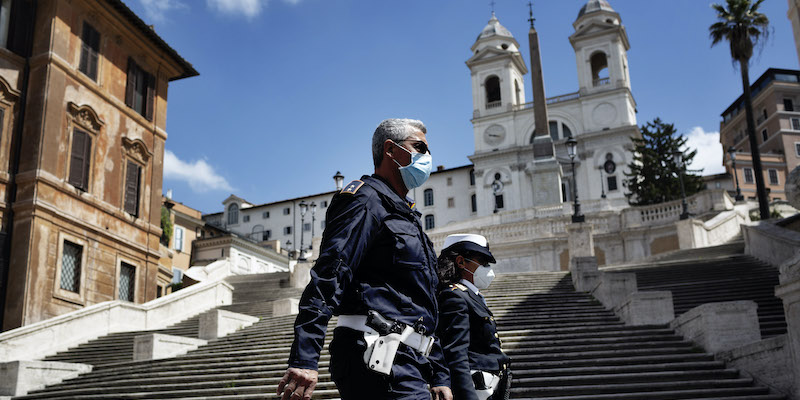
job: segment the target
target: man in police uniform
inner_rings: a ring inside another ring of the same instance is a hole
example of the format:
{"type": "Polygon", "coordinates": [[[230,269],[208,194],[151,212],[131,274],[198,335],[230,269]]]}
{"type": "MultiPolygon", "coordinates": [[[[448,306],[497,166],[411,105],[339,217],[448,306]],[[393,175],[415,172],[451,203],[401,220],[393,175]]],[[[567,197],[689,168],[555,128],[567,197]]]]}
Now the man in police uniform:
{"type": "Polygon", "coordinates": [[[488,242],[484,236],[473,234],[453,234],[446,238],[438,263],[440,286],[439,302],[440,306],[440,319],[437,330],[451,374],[451,387],[455,400],[501,400],[506,398],[510,377],[508,370],[509,358],[501,349],[501,343],[494,318],[480,290],[488,288],[495,275],[488,264],[494,263],[495,259],[489,250],[488,242]]]}
{"type": "Polygon", "coordinates": [[[329,369],[343,399],[453,399],[449,387],[449,375],[438,340],[434,336],[438,316],[436,258],[432,243],[424,233],[412,200],[406,197],[409,190],[422,184],[429,176],[432,164],[426,138],[426,127],[418,120],[390,119],[382,122],[373,134],[372,149],[375,173],[350,183],[334,197],[329,207],[319,256],[311,272],[311,279],[302,296],[287,370],[276,390],[283,400],[310,399],[318,378],[317,368],[328,322],[332,315],[340,316],[330,346],[331,360],[329,369]]]}

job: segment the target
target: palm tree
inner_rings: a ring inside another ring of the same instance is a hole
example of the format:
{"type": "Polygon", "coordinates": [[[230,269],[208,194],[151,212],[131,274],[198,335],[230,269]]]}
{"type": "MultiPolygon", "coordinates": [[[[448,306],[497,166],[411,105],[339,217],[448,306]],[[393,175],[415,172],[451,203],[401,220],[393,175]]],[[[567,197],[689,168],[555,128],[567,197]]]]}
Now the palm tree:
{"type": "Polygon", "coordinates": [[[757,10],[764,0],[726,0],[727,10],[723,5],[717,4],[711,5],[717,14],[718,21],[709,27],[710,36],[712,40],[712,47],[724,40],[730,43],[731,56],[734,62],[738,62],[740,67],[743,87],[743,97],[745,104],[747,128],[755,178],[761,220],[769,219],[769,205],[764,183],[761,161],[756,137],[749,78],[749,61],[753,53],[754,45],[767,38],[769,19],[757,10]]]}

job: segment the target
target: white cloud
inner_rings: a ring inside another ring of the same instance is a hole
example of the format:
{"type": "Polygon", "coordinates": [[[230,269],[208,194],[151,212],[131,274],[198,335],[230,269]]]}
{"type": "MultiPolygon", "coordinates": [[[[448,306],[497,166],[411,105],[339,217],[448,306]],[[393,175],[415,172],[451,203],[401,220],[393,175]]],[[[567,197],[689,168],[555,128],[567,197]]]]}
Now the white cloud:
{"type": "Polygon", "coordinates": [[[140,0],[144,8],[146,16],[153,22],[164,22],[166,19],[166,13],[172,10],[188,8],[188,6],[179,0],[140,0]]]}
{"type": "MultiPolygon", "coordinates": [[[[259,15],[264,7],[266,7],[269,0],[206,0],[208,7],[215,11],[235,16],[240,15],[249,18],[253,18],[259,15]]],[[[298,5],[302,0],[283,0],[284,3],[291,5],[298,5]]]]}
{"type": "Polygon", "coordinates": [[[187,162],[179,159],[175,154],[168,150],[165,150],[164,161],[164,179],[170,179],[187,182],[192,190],[196,192],[205,192],[213,190],[219,190],[234,191],[226,180],[220,175],[203,159],[187,162]]]}
{"type": "Polygon", "coordinates": [[[702,169],[701,175],[712,175],[726,172],[722,164],[723,158],[723,153],[722,146],[719,141],[719,132],[705,132],[702,127],[694,127],[686,136],[687,140],[686,145],[691,149],[696,149],[697,153],[693,159],[689,169],[702,169]]]}
{"type": "Polygon", "coordinates": [[[248,18],[252,18],[258,16],[262,8],[262,4],[266,1],[258,0],[207,0],[207,6],[213,10],[232,15],[242,15],[248,18]]]}

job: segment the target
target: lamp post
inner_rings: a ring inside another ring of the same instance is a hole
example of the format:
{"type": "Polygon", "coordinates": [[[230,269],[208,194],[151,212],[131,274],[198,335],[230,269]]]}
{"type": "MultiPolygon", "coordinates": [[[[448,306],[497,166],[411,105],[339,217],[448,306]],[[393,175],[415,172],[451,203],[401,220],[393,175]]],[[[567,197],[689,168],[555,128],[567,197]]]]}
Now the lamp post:
{"type": "Polygon", "coordinates": [[[340,171],[337,171],[333,178],[335,182],[336,186],[336,190],[340,190],[342,189],[344,176],[342,175],[340,171]]]}
{"type": "Polygon", "coordinates": [[[572,223],[581,223],[585,221],[585,216],[581,213],[580,209],[580,205],[578,200],[577,189],[577,181],[575,171],[575,165],[574,160],[576,156],[577,142],[574,137],[570,137],[566,142],[567,150],[568,155],[571,161],[572,174],[573,178],[572,186],[574,205],[574,211],[572,217],[572,223]]]}
{"type": "Polygon", "coordinates": [[[311,238],[311,243],[308,248],[313,250],[314,231],[315,221],[315,214],[317,206],[313,200],[310,205],[311,213],[312,217],[311,238]]]}
{"type": "Polygon", "coordinates": [[[298,256],[298,261],[305,261],[304,246],[304,217],[308,209],[308,205],[303,199],[299,204],[301,215],[301,241],[299,249],[300,253],[299,258],[298,256]]]}
{"type": "Polygon", "coordinates": [[[679,169],[678,173],[679,177],[681,191],[682,197],[682,212],[680,215],[680,220],[686,220],[689,216],[683,179],[683,152],[679,150],[675,150],[672,155],[673,155],[673,160],[676,165],[679,169]]]}
{"type": "Polygon", "coordinates": [[[735,201],[741,201],[744,199],[740,189],[738,178],[738,174],[736,168],[736,150],[734,146],[730,146],[728,150],[729,155],[732,163],[732,167],[733,173],[735,179],[736,189],[735,201]]]}

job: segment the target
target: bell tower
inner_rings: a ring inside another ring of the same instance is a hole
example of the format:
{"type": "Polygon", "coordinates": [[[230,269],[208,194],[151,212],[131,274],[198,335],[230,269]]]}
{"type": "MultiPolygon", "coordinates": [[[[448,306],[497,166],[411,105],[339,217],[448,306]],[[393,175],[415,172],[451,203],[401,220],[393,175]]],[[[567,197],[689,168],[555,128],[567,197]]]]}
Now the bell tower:
{"type": "Polygon", "coordinates": [[[590,94],[612,89],[625,88],[630,88],[627,53],[630,47],[625,28],[621,23],[620,15],[611,7],[607,0],[589,0],[580,10],[577,18],[573,24],[575,31],[569,39],[575,51],[579,84],[581,94],[590,94]]]}
{"type": "MultiPolygon", "coordinates": [[[[472,56],[465,62],[471,72],[473,103],[473,118],[512,112],[514,108],[520,106],[525,103],[525,89],[523,77],[528,71],[519,51],[519,45],[512,35],[499,21],[493,12],[491,18],[481,32],[471,48],[472,56]]],[[[503,139],[509,138],[497,136],[488,141],[499,141],[494,146],[513,145],[513,140],[507,143],[503,143],[503,139]]],[[[476,152],[484,150],[481,146],[484,142],[476,137],[476,152]]]]}

